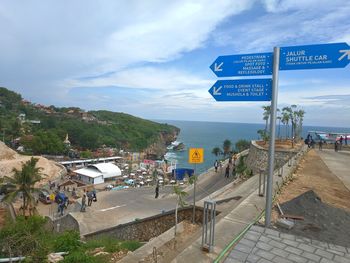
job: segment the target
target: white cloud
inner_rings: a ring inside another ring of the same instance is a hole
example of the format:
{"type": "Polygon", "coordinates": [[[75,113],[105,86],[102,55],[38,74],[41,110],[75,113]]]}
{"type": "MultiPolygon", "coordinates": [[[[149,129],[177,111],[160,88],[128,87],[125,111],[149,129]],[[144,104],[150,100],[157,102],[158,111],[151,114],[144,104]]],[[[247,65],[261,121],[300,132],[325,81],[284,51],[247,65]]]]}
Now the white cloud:
{"type": "Polygon", "coordinates": [[[348,15],[350,11],[350,2],[342,0],[332,1],[331,6],[328,1],[318,1],[314,0],[306,1],[294,1],[290,0],[284,1],[264,1],[266,9],[272,12],[258,17],[251,21],[246,22],[238,27],[232,27],[215,33],[215,37],[217,45],[222,45],[225,43],[232,43],[233,48],[242,52],[250,52],[269,51],[275,46],[287,45],[306,44],[329,42],[337,42],[337,40],[347,40],[350,34],[350,30],[348,26],[348,15]],[[241,37],[236,38],[237,34],[241,37]]]}

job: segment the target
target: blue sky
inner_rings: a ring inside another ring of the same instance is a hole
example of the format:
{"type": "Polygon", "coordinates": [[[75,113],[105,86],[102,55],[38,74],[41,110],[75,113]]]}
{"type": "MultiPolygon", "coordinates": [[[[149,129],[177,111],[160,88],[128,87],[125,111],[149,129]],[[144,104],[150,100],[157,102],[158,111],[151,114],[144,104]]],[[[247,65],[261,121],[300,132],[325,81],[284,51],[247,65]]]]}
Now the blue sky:
{"type": "MultiPolygon", "coordinates": [[[[350,42],[350,29],[349,25],[350,4],[349,0],[260,0],[219,0],[185,1],[137,0],[117,1],[30,1],[2,0],[0,4],[0,85],[20,93],[24,98],[40,104],[63,106],[77,106],[86,110],[101,109],[127,113],[150,119],[166,119],[261,123],[263,102],[216,102],[207,91],[217,79],[208,67],[220,55],[271,52],[274,46],[285,46],[340,42],[350,42]]],[[[296,104],[306,111],[305,123],[309,125],[339,126],[350,127],[350,66],[343,69],[334,69],[287,71],[280,72],[279,107],[296,104]]]]}

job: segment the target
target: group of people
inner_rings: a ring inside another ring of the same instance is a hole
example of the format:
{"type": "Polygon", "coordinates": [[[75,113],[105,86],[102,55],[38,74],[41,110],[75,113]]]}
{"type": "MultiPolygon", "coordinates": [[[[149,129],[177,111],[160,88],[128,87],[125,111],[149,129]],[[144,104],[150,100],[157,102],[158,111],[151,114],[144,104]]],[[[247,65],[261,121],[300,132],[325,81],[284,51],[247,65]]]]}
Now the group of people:
{"type": "MultiPolygon", "coordinates": [[[[229,178],[231,174],[234,178],[236,175],[236,161],[237,157],[238,156],[234,155],[229,158],[229,161],[225,169],[225,178],[229,178]]],[[[215,172],[217,173],[218,172],[218,168],[220,168],[220,173],[222,170],[222,161],[220,161],[216,160],[214,163],[215,172]]]]}
{"type": "Polygon", "coordinates": [[[87,211],[86,210],[86,206],[90,206],[92,205],[92,202],[97,202],[96,192],[97,191],[93,190],[86,193],[86,194],[84,193],[82,198],[81,209],[80,211],[83,212],[87,211]],[[86,205],[86,199],[88,199],[88,204],[86,205]]]}

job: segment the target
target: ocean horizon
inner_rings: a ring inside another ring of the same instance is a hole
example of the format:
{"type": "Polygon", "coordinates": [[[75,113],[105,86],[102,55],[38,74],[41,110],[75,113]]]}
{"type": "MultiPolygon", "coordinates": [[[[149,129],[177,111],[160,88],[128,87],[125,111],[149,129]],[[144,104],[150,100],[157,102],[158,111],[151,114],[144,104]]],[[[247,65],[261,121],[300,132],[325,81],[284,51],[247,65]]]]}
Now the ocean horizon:
{"type": "MultiPolygon", "coordinates": [[[[184,151],[177,151],[169,150],[166,155],[167,159],[177,163],[177,168],[194,168],[194,165],[188,163],[188,148],[204,148],[204,163],[196,165],[196,173],[199,174],[212,167],[217,157],[211,153],[214,147],[222,147],[224,139],[229,139],[234,147],[235,143],[241,139],[248,140],[258,140],[259,138],[257,131],[265,128],[265,124],[261,123],[245,123],[223,122],[197,121],[165,120],[154,120],[154,121],[171,124],[181,129],[176,141],[184,143],[186,147],[184,151]]],[[[350,133],[350,128],[344,127],[309,126],[303,126],[302,137],[306,138],[308,131],[337,132],[341,132],[350,133]]],[[[277,122],[276,129],[276,136],[285,137],[286,129],[284,125],[279,126],[277,122]]]]}

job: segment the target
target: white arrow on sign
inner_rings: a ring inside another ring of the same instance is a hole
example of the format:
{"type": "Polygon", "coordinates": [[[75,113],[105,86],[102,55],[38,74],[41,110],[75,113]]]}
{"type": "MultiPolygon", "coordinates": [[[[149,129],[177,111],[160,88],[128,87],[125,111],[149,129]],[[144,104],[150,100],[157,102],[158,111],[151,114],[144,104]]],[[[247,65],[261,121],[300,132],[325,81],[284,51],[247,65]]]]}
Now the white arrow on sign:
{"type": "Polygon", "coordinates": [[[216,72],[224,70],[222,68],[222,67],[224,63],[225,62],[221,62],[218,66],[216,62],[214,66],[214,71],[216,72]]]}
{"type": "Polygon", "coordinates": [[[338,60],[340,61],[345,57],[347,56],[347,59],[350,60],[350,50],[339,50],[340,53],[344,53],[341,57],[340,56],[338,60]]]}
{"type": "Polygon", "coordinates": [[[222,86],[221,86],[218,88],[214,87],[213,91],[213,95],[221,95],[220,89],[221,91],[222,86]]]}

